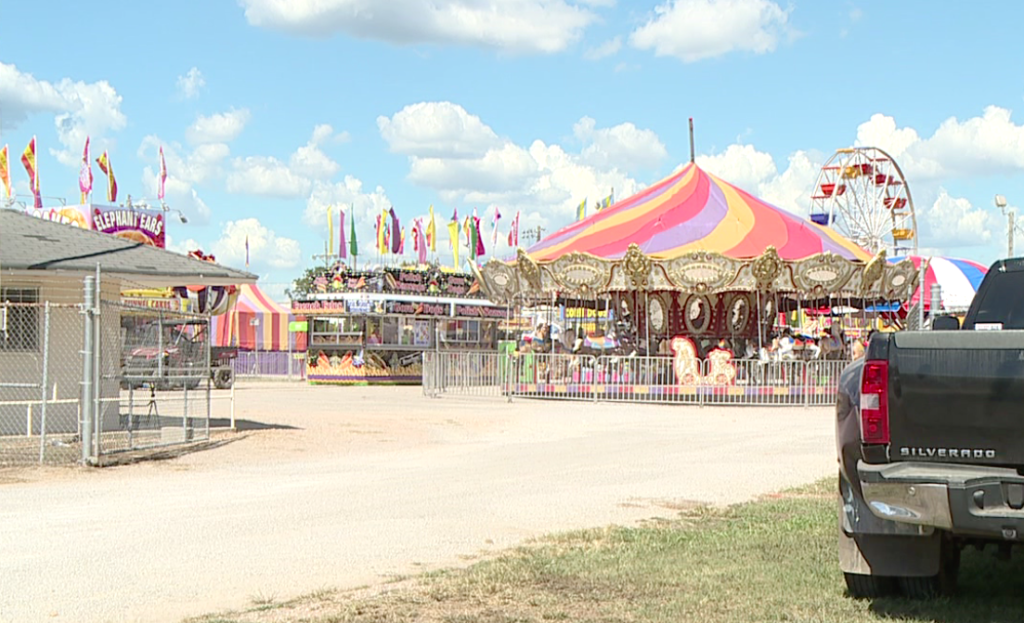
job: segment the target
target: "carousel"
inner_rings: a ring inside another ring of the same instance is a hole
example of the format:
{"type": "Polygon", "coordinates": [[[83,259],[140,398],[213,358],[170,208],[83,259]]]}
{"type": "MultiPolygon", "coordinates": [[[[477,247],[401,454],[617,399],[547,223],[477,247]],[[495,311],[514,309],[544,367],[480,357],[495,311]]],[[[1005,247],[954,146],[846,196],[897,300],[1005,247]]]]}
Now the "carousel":
{"type": "MultiPolygon", "coordinates": [[[[527,249],[519,248],[511,261],[493,259],[476,269],[484,292],[494,303],[516,307],[574,305],[615,311],[621,321],[616,343],[633,344],[629,354],[640,356],[669,355],[687,365],[703,359],[727,360],[762,349],[799,310],[840,305],[859,309],[908,301],[919,275],[912,260],[888,261],[885,248],[872,255],[834,229],[776,207],[707,172],[691,161],[666,179],[558,231],[527,249]]],[[[686,381],[702,382],[700,374],[686,381]]]]}

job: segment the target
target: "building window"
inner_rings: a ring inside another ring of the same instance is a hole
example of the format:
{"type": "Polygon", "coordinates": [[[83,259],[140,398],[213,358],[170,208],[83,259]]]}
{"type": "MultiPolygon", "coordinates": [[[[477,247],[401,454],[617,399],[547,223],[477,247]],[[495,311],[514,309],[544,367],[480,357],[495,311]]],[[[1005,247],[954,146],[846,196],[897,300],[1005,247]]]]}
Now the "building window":
{"type": "Polygon", "coordinates": [[[40,323],[39,293],[37,289],[29,288],[2,288],[0,292],[0,351],[38,351],[40,323]]]}

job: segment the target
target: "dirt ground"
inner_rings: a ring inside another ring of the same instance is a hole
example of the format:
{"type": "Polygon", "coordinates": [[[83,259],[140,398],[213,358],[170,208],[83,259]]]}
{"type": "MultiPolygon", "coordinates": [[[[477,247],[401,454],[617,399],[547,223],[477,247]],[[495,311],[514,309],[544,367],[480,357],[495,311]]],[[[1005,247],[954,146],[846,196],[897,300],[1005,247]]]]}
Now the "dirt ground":
{"type": "MultiPolygon", "coordinates": [[[[459,397],[425,398],[418,387],[313,387],[289,383],[242,383],[236,393],[237,432],[215,433],[213,448],[164,460],[103,469],[39,468],[0,471],[0,622],[65,621],[170,621],[268,599],[281,600],[320,589],[370,585],[426,569],[461,564],[548,532],[667,516],[698,503],[728,504],[835,473],[832,410],[821,408],[712,408],[574,403],[459,397]]],[[[216,417],[226,417],[226,401],[218,400],[216,417]]]]}

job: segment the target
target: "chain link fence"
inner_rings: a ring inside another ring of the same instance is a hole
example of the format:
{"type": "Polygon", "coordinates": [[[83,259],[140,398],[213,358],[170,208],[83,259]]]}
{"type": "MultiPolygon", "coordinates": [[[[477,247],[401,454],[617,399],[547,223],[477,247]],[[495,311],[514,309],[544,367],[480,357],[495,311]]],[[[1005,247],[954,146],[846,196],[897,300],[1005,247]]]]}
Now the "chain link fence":
{"type": "Polygon", "coordinates": [[[39,302],[37,290],[6,288],[0,308],[0,370],[0,467],[31,462],[60,463],[77,460],[80,456],[79,396],[81,379],[80,353],[84,328],[83,317],[77,305],[39,302]]]}
{"type": "Polygon", "coordinates": [[[101,463],[104,456],[131,451],[141,451],[206,440],[210,437],[211,416],[219,409],[222,421],[233,421],[233,391],[215,390],[208,317],[176,311],[125,305],[118,296],[117,288],[100,288],[96,277],[89,276],[79,288],[47,286],[21,287],[5,286],[0,293],[0,467],[36,463],[101,463]]]}

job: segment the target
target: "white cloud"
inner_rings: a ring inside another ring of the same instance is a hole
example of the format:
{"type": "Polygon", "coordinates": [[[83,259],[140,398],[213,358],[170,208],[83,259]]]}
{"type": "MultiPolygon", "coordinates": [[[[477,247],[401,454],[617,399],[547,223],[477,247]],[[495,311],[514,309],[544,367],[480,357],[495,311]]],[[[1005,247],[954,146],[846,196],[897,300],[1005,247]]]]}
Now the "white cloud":
{"type": "Polygon", "coordinates": [[[409,105],[391,118],[383,117],[378,120],[382,135],[394,151],[408,155],[410,162],[409,179],[419,185],[436,190],[444,202],[465,207],[476,206],[488,212],[498,205],[505,215],[521,210],[523,227],[541,225],[550,231],[565,224],[575,212],[576,205],[586,197],[592,204],[606,196],[613,187],[620,198],[641,188],[629,174],[632,169],[655,167],[668,154],[655,133],[626,123],[610,128],[598,128],[593,120],[585,117],[574,128],[575,138],[584,145],[579,153],[569,153],[559,145],[549,145],[537,139],[526,148],[500,136],[476,116],[449,101],[409,105]]]}
{"type": "Polygon", "coordinates": [[[311,180],[294,172],[284,163],[272,157],[258,156],[251,156],[244,158],[236,158],[232,164],[233,171],[228,175],[226,182],[226,190],[231,193],[282,198],[293,198],[305,196],[311,188],[311,180]]]}
{"type": "Polygon", "coordinates": [[[245,266],[246,254],[246,241],[248,239],[250,267],[264,266],[277,269],[294,269],[301,265],[301,247],[296,240],[280,236],[265,226],[256,217],[227,222],[223,227],[220,238],[212,244],[212,250],[219,263],[240,267],[245,266]]]}
{"type": "Polygon", "coordinates": [[[315,127],[310,141],[304,146],[297,149],[291,156],[289,160],[290,168],[297,173],[313,179],[326,179],[332,177],[339,171],[340,167],[336,162],[332,160],[320,149],[321,145],[332,140],[347,140],[347,132],[336,136],[333,129],[329,124],[322,124],[315,127]]]}
{"type": "Polygon", "coordinates": [[[190,99],[197,98],[201,89],[206,85],[205,79],[200,70],[196,67],[192,67],[184,76],[178,76],[176,84],[179,95],[186,99],[190,99]]]}
{"type": "Polygon", "coordinates": [[[582,37],[583,30],[597,18],[586,6],[605,3],[585,2],[581,3],[568,0],[387,0],[322,0],[299,2],[288,0],[240,0],[250,25],[280,30],[301,36],[326,37],[337,34],[398,44],[417,44],[424,43],[464,45],[524,53],[549,53],[561,51],[582,37]]]}
{"type": "Polygon", "coordinates": [[[186,140],[193,145],[198,145],[212,143],[227,143],[232,141],[241,133],[251,117],[249,109],[233,109],[227,112],[214,114],[209,116],[199,115],[194,122],[186,131],[186,140]]]}
{"type": "Polygon", "coordinates": [[[751,144],[731,144],[723,153],[712,155],[700,155],[695,158],[696,164],[706,171],[715,175],[730,183],[756,195],[760,195],[760,187],[762,183],[776,176],[778,172],[774,160],[770,154],[756,150],[751,144]]]}
{"type": "Polygon", "coordinates": [[[235,159],[226,181],[226,189],[232,193],[282,198],[301,198],[309,194],[315,182],[328,180],[338,173],[341,167],[321,150],[321,145],[334,140],[347,140],[347,133],[336,134],[330,124],[315,125],[310,141],[292,153],[287,163],[270,156],[253,156],[235,159]]]}
{"type": "Polygon", "coordinates": [[[622,44],[622,39],[620,35],[603,43],[596,47],[588,49],[584,54],[585,60],[598,60],[612,56],[620,51],[622,44]]]}
{"type": "Polygon", "coordinates": [[[994,242],[993,231],[1005,230],[1005,223],[1001,223],[994,215],[973,206],[968,199],[950,196],[945,188],[940,187],[935,201],[924,205],[917,203],[916,218],[920,233],[921,244],[940,249],[947,253],[951,250],[973,247],[986,246],[994,242]]]}
{"type": "Polygon", "coordinates": [[[4,129],[15,129],[34,114],[53,114],[58,138],[64,149],[49,149],[50,153],[63,164],[77,168],[81,158],[81,151],[87,136],[93,137],[93,151],[108,147],[107,133],[124,129],[128,120],[121,110],[122,96],[106,81],[87,83],[66,78],[54,83],[36,79],[33,75],[22,72],[14,65],[0,63],[0,101],[4,103],[3,116],[4,129]]]}
{"type": "Polygon", "coordinates": [[[600,168],[618,167],[628,171],[657,168],[668,156],[667,149],[655,133],[648,129],[639,129],[632,123],[626,122],[610,128],[597,128],[595,119],[584,117],[573,126],[573,135],[587,145],[583,150],[581,156],[588,164],[600,168]]]}
{"type": "Polygon", "coordinates": [[[911,179],[935,181],[952,177],[984,176],[1020,173],[1024,168],[1024,125],[1013,123],[1011,110],[995,106],[988,106],[981,115],[960,121],[953,117],[944,121],[929,138],[922,138],[914,128],[899,128],[893,117],[877,114],[857,128],[857,144],[880,147],[899,160],[905,174],[911,179]]]}
{"type": "Polygon", "coordinates": [[[501,146],[502,141],[478,116],[469,114],[462,106],[446,102],[423,102],[406,106],[392,117],[378,116],[377,122],[381,135],[388,143],[392,152],[424,158],[430,157],[443,158],[474,158],[484,156],[489,150],[501,146]]]}
{"type": "Polygon", "coordinates": [[[790,11],[769,0],[669,0],[657,7],[647,23],[633,31],[630,37],[630,44],[641,50],[653,50],[656,56],[671,56],[688,63],[737,51],[752,52],[758,54],[773,52],[781,39],[795,36],[788,22],[790,11]]]}
{"type": "Polygon", "coordinates": [[[211,214],[210,209],[194,187],[222,178],[223,164],[231,152],[226,144],[202,144],[183,156],[182,146],[176,143],[165,143],[158,136],[148,135],[143,140],[137,152],[137,157],[147,163],[142,176],[142,194],[155,205],[158,187],[157,174],[159,168],[158,149],[163,146],[168,175],[165,186],[166,192],[165,200],[169,207],[180,210],[186,215],[190,223],[201,225],[209,222],[211,214]]]}
{"type": "Polygon", "coordinates": [[[198,145],[188,153],[180,144],[165,142],[155,135],[148,135],[143,140],[137,153],[140,159],[153,163],[154,167],[158,166],[158,148],[163,146],[168,174],[168,185],[177,180],[189,185],[209,183],[223,176],[223,166],[230,153],[228,145],[221,143],[212,143],[198,145]]]}

